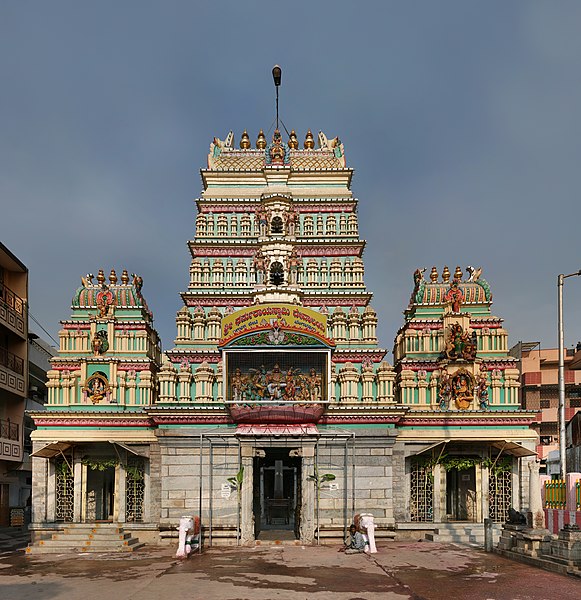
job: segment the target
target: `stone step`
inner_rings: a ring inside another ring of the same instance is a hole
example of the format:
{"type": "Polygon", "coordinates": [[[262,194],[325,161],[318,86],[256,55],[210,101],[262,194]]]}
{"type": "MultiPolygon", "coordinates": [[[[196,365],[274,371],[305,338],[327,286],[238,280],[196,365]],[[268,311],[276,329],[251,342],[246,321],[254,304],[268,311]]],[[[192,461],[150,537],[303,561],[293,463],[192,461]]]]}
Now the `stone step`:
{"type": "Polygon", "coordinates": [[[139,542],[137,538],[130,538],[123,540],[105,540],[75,539],[68,539],[59,539],[41,540],[36,543],[40,546],[47,546],[64,548],[72,546],[77,547],[93,546],[94,547],[110,547],[114,548],[122,546],[134,545],[139,542]]]}
{"type": "Polygon", "coordinates": [[[116,523],[87,523],[85,524],[68,524],[61,531],[51,534],[50,538],[38,540],[27,548],[27,554],[33,554],[38,552],[45,553],[50,552],[54,553],[77,552],[98,552],[102,553],[111,552],[121,552],[132,551],[143,546],[137,538],[133,538],[130,533],[126,532],[116,523]]]}
{"type": "Polygon", "coordinates": [[[106,540],[123,540],[131,538],[131,534],[127,533],[97,532],[85,533],[76,531],[73,533],[65,532],[52,534],[51,539],[56,540],[60,540],[64,539],[71,540],[97,540],[101,539],[106,540]]]}
{"type": "MultiPolygon", "coordinates": [[[[484,546],[485,539],[484,528],[483,524],[447,523],[438,524],[432,533],[426,533],[424,538],[428,541],[446,543],[472,544],[473,545],[484,546]]],[[[492,531],[493,545],[497,544],[500,538],[501,532],[500,527],[493,526],[492,531]]]]}
{"type": "Polygon", "coordinates": [[[66,548],[50,546],[28,546],[26,549],[26,555],[47,554],[82,553],[118,553],[133,552],[146,544],[137,543],[130,546],[121,546],[117,548],[107,548],[91,546],[75,547],[71,546],[66,548]]]}
{"type": "Polygon", "coordinates": [[[105,526],[85,524],[76,525],[70,524],[72,525],[67,525],[61,530],[65,532],[76,533],[101,533],[105,534],[112,533],[121,533],[124,529],[118,525],[114,526],[105,526]]]}
{"type": "Polygon", "coordinates": [[[282,540],[257,540],[254,542],[255,546],[300,546],[304,544],[298,540],[282,540]]]}

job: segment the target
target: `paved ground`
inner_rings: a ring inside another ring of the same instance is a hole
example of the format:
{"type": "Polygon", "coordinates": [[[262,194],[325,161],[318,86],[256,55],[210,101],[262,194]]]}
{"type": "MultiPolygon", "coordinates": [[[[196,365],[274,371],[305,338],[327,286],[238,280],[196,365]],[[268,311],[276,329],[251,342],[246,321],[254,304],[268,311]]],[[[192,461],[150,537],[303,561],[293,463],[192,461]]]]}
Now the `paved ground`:
{"type": "Polygon", "coordinates": [[[39,555],[26,558],[21,551],[0,553],[0,600],[168,600],[181,598],[212,600],[298,600],[393,600],[419,599],[441,600],[520,600],[539,599],[578,600],[581,596],[581,580],[548,572],[466,547],[445,544],[392,542],[381,546],[377,555],[345,555],[330,547],[272,546],[238,549],[234,548],[214,549],[180,562],[174,559],[170,548],[151,548],[127,555],[39,555]]]}

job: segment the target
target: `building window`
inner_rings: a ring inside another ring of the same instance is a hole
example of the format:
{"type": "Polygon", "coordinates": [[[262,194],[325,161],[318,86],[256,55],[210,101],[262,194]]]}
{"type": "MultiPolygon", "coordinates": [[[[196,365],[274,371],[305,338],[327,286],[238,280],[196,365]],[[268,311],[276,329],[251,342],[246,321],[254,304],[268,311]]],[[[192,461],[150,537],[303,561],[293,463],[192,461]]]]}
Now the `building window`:
{"type": "Polygon", "coordinates": [[[279,216],[274,216],[271,222],[271,233],[274,234],[282,234],[283,232],[283,222],[281,217],[279,216]]]}
{"type": "Polygon", "coordinates": [[[271,285],[278,286],[284,284],[284,271],[283,266],[280,262],[276,261],[271,265],[270,274],[270,281],[271,285]]]}

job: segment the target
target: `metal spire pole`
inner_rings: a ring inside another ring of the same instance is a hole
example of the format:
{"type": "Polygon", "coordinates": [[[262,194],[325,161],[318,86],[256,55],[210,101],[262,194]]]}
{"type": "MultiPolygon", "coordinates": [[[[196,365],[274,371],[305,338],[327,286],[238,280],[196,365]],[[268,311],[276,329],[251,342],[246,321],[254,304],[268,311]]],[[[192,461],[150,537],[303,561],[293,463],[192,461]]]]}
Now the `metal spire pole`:
{"type": "Polygon", "coordinates": [[[272,73],[276,91],[276,129],[279,130],[279,88],[281,84],[281,80],[282,70],[279,65],[275,65],[272,70],[272,73]]]}

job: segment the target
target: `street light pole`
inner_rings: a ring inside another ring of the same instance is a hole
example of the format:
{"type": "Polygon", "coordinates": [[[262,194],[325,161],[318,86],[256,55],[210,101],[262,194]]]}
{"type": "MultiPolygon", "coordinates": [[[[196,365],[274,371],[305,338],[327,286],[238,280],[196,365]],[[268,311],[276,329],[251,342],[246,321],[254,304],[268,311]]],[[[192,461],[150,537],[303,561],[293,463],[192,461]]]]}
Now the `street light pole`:
{"type": "Polygon", "coordinates": [[[557,279],[558,295],[558,385],[559,407],[558,413],[559,429],[559,440],[560,470],[561,478],[565,479],[567,471],[566,467],[565,410],[565,386],[564,363],[564,338],[563,315],[563,290],[564,280],[569,277],[581,275],[581,270],[567,275],[559,274],[557,279]]]}

